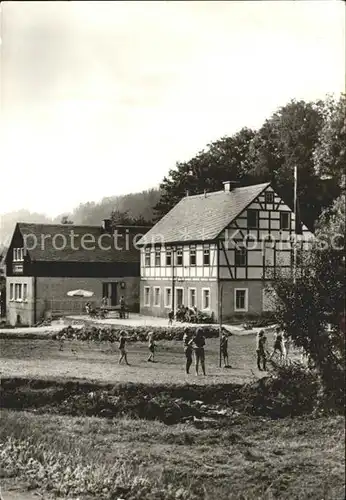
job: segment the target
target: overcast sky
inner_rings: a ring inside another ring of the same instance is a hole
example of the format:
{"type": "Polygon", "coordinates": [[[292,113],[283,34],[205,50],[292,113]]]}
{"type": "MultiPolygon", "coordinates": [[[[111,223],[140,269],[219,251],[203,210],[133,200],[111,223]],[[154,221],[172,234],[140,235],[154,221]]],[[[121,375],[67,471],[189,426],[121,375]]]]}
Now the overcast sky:
{"type": "Polygon", "coordinates": [[[257,127],[279,106],[294,98],[312,99],[343,91],[345,70],[344,61],[345,13],[343,1],[190,2],[1,2],[1,172],[0,213],[22,208],[54,215],[69,210],[84,201],[97,201],[103,197],[146,189],[157,185],[177,161],[188,160],[209,142],[235,132],[243,126],[257,127]]]}

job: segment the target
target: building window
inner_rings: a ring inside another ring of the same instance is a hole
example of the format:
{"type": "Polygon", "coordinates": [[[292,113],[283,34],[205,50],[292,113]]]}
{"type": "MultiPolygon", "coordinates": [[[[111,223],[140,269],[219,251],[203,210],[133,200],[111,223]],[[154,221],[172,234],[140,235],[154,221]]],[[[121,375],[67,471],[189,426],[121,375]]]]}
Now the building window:
{"type": "Polygon", "coordinates": [[[274,202],[274,193],[269,191],[270,192],[265,192],[265,203],[268,204],[273,204],[274,202]]]}
{"type": "Polygon", "coordinates": [[[178,266],[182,266],[183,264],[183,252],[182,248],[178,248],[180,249],[177,249],[176,258],[176,265],[178,266]]]}
{"type": "Polygon", "coordinates": [[[170,248],[166,248],[166,266],[172,266],[172,249],[170,248]]]}
{"type": "Polygon", "coordinates": [[[176,307],[178,307],[184,305],[184,289],[182,288],[176,288],[176,307]]]}
{"type": "Polygon", "coordinates": [[[172,288],[170,287],[166,287],[165,290],[165,307],[167,308],[171,308],[172,306],[172,288]]]}
{"type": "Polygon", "coordinates": [[[27,285],[25,282],[23,285],[23,301],[27,301],[27,285]]]}
{"type": "Polygon", "coordinates": [[[196,294],[196,288],[189,288],[189,307],[192,308],[197,307],[196,294]]]}
{"type": "Polygon", "coordinates": [[[24,273],[23,272],[23,264],[20,264],[16,263],[18,264],[13,264],[13,273],[18,274],[24,273]]]}
{"type": "Polygon", "coordinates": [[[147,248],[145,248],[145,267],[150,267],[151,253],[151,248],[149,247],[147,248]]]}
{"type": "Polygon", "coordinates": [[[12,282],[10,285],[10,300],[13,301],[14,299],[14,285],[12,282]]]}
{"type": "Polygon", "coordinates": [[[160,287],[154,287],[154,305],[155,307],[159,307],[160,305],[160,294],[161,290],[160,287]]]}
{"type": "Polygon", "coordinates": [[[204,288],[206,289],[202,289],[202,309],[209,309],[210,307],[210,289],[208,288],[204,288]]]}
{"type": "Polygon", "coordinates": [[[14,248],[13,251],[13,261],[23,261],[24,259],[24,248],[14,248]]]}
{"type": "Polygon", "coordinates": [[[15,287],[15,301],[21,301],[22,299],[22,288],[21,284],[17,284],[16,282],[15,287]]]}
{"type": "Polygon", "coordinates": [[[161,249],[160,247],[156,247],[155,250],[155,266],[158,267],[161,265],[161,249]]]}
{"type": "Polygon", "coordinates": [[[248,210],[247,213],[247,227],[250,228],[257,228],[259,227],[259,223],[258,212],[257,210],[248,210]]]}
{"type": "Polygon", "coordinates": [[[192,246],[190,248],[190,266],[196,266],[196,247],[192,246]]]}
{"type": "Polygon", "coordinates": [[[235,265],[238,267],[245,267],[247,264],[247,251],[245,247],[240,247],[235,249],[235,265]]]}
{"type": "Polygon", "coordinates": [[[144,306],[150,306],[150,287],[144,287],[144,306]]]}
{"type": "Polygon", "coordinates": [[[205,266],[209,266],[210,264],[210,249],[209,247],[205,247],[203,250],[203,265],[205,266]]]}
{"type": "Polygon", "coordinates": [[[235,301],[234,299],[235,305],[235,311],[245,311],[245,313],[248,309],[248,289],[235,289],[235,301]]]}
{"type": "Polygon", "coordinates": [[[290,214],[287,212],[280,212],[280,229],[283,230],[289,230],[290,228],[290,214]]]}

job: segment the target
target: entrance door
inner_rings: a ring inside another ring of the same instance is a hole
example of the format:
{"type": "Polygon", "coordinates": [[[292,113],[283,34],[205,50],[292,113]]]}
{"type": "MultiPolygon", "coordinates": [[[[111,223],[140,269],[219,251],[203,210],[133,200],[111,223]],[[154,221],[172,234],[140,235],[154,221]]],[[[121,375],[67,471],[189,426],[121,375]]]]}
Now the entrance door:
{"type": "Polygon", "coordinates": [[[109,284],[111,285],[110,301],[110,305],[112,306],[116,306],[117,304],[117,283],[113,283],[109,284]]]}
{"type": "Polygon", "coordinates": [[[117,283],[111,282],[102,283],[103,297],[107,297],[108,301],[108,305],[112,306],[116,306],[117,304],[117,283]]]}

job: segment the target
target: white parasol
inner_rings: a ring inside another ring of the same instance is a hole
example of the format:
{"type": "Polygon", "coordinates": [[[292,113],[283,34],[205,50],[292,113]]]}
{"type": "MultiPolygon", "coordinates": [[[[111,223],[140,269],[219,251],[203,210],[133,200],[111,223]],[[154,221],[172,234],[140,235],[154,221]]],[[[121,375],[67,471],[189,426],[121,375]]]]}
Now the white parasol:
{"type": "Polygon", "coordinates": [[[88,298],[93,296],[95,292],[79,289],[76,290],[73,290],[68,292],[67,295],[71,297],[83,297],[88,298]]]}

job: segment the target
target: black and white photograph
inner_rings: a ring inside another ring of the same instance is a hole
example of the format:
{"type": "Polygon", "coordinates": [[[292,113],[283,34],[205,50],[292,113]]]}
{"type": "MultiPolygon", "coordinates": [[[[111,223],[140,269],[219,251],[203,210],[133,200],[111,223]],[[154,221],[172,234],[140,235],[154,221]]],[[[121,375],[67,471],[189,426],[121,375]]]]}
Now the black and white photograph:
{"type": "Polygon", "coordinates": [[[0,500],[342,500],[346,497],[345,482],[346,125],[345,4],[342,0],[163,1],[4,1],[0,8],[0,500]]]}

